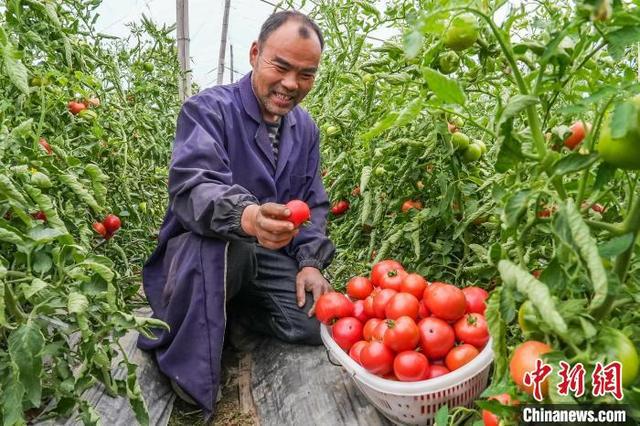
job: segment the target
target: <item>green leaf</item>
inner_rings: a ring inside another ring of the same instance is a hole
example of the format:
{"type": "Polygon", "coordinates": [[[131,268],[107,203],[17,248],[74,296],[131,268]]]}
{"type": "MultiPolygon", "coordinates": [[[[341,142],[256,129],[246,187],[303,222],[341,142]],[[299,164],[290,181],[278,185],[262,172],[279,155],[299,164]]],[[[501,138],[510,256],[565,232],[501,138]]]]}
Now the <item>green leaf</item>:
{"type": "Polygon", "coordinates": [[[417,57],[422,47],[423,43],[424,37],[420,31],[413,29],[404,33],[403,38],[403,43],[405,55],[407,59],[412,59],[417,57]]]}
{"type": "Polygon", "coordinates": [[[13,200],[19,206],[26,209],[28,204],[26,200],[10,179],[3,173],[0,176],[0,195],[3,195],[8,198],[13,200]]]}
{"type": "Polygon", "coordinates": [[[49,271],[53,265],[53,263],[50,255],[44,252],[36,252],[33,263],[33,271],[39,274],[43,274],[49,271]]]}
{"type": "Polygon", "coordinates": [[[576,404],[575,400],[572,396],[568,395],[561,395],[558,391],[558,386],[561,382],[562,379],[559,373],[561,369],[558,362],[551,362],[550,364],[552,368],[553,373],[549,375],[548,396],[549,399],[552,404],[576,404]]]}
{"type": "Polygon", "coordinates": [[[506,120],[500,124],[498,136],[497,140],[499,147],[497,159],[495,166],[497,172],[504,173],[513,168],[524,159],[521,148],[521,143],[515,136],[513,133],[513,120],[506,120]]]}
{"type": "Polygon", "coordinates": [[[379,135],[388,129],[392,127],[398,117],[399,113],[394,111],[388,113],[379,121],[368,131],[360,136],[365,142],[370,140],[379,135]]]}
{"type": "Polygon", "coordinates": [[[83,294],[75,292],[70,292],[67,303],[67,308],[69,313],[75,313],[77,314],[84,313],[87,309],[89,305],[88,299],[83,294]]]}
{"type": "Polygon", "coordinates": [[[44,281],[38,278],[34,278],[30,285],[26,285],[21,288],[24,296],[27,300],[31,300],[32,297],[43,289],[48,287],[48,284],[44,281]]]}
{"type": "Polygon", "coordinates": [[[58,229],[45,227],[44,225],[38,225],[38,226],[31,228],[28,233],[28,237],[36,242],[40,244],[45,244],[50,242],[62,236],[66,236],[67,234],[58,229]]]}
{"type": "Polygon", "coordinates": [[[25,185],[24,188],[27,193],[36,203],[40,209],[46,214],[47,220],[47,225],[66,235],[69,233],[64,223],[61,219],[56,210],[50,197],[42,193],[41,190],[30,185],[25,185]]]}
{"type": "Polygon", "coordinates": [[[503,220],[507,226],[507,227],[512,228],[517,226],[525,212],[527,208],[531,194],[531,190],[520,190],[511,196],[506,202],[503,215],[503,220]]]}
{"type": "Polygon", "coordinates": [[[572,173],[589,168],[599,159],[598,154],[593,153],[585,155],[575,152],[577,153],[572,153],[562,158],[553,165],[553,173],[557,176],[566,175],[564,174],[572,173]]]}
{"type": "Polygon", "coordinates": [[[6,284],[2,279],[2,277],[0,277],[0,328],[4,327],[8,324],[5,311],[6,311],[5,300],[5,288],[6,284]]]}
{"type": "Polygon", "coordinates": [[[61,174],[57,177],[61,180],[60,181],[67,185],[76,195],[90,207],[93,209],[94,213],[98,214],[102,212],[103,209],[98,204],[95,199],[87,190],[77,178],[77,177],[71,174],[61,174]]]}
{"type": "Polygon", "coordinates": [[[8,350],[12,360],[18,367],[20,381],[24,387],[28,400],[36,407],[40,407],[42,388],[41,378],[42,368],[42,358],[41,353],[44,347],[45,341],[41,331],[34,322],[28,321],[9,335],[8,344],[8,350]]]}
{"type": "Polygon", "coordinates": [[[609,183],[615,176],[617,169],[615,166],[603,162],[597,169],[595,181],[593,186],[593,190],[596,191],[601,189],[609,183]]]}
{"type": "Polygon", "coordinates": [[[608,52],[614,60],[622,59],[625,54],[626,48],[637,42],[640,42],[640,29],[637,25],[627,26],[615,31],[608,33],[604,37],[608,44],[608,52]]]}
{"type": "Polygon", "coordinates": [[[0,223],[0,241],[8,242],[17,246],[22,247],[25,245],[25,241],[17,234],[1,226],[0,223]]]}
{"type": "Polygon", "coordinates": [[[371,212],[372,206],[372,195],[370,191],[366,191],[368,192],[363,193],[363,201],[360,218],[360,224],[364,225],[367,221],[371,212]]]}
{"type": "Polygon", "coordinates": [[[408,103],[400,112],[394,124],[394,127],[400,127],[410,123],[419,115],[423,108],[423,98],[419,97],[408,103]]]}
{"type": "Polygon", "coordinates": [[[634,241],[634,237],[633,233],[628,233],[623,235],[614,237],[608,241],[603,243],[598,246],[598,252],[601,257],[613,258],[621,254],[629,248],[634,241]]]}
{"type": "Polygon", "coordinates": [[[448,411],[448,407],[445,403],[436,413],[434,426],[447,426],[448,424],[448,418],[449,414],[448,411]]]}
{"type": "Polygon", "coordinates": [[[614,109],[611,118],[611,122],[610,126],[611,130],[611,137],[615,139],[623,138],[628,133],[637,128],[638,125],[637,120],[637,110],[635,105],[630,101],[625,101],[617,104],[614,109]]]}
{"type": "Polygon", "coordinates": [[[10,362],[8,370],[9,374],[3,379],[2,387],[0,408],[2,413],[3,424],[6,426],[21,425],[26,424],[23,412],[23,397],[26,393],[23,385],[19,379],[19,374],[18,367],[14,362],[10,362]]]}
{"type": "Polygon", "coordinates": [[[466,97],[464,93],[457,82],[430,68],[423,68],[423,76],[431,89],[439,99],[446,103],[452,103],[462,105],[464,105],[466,101],[466,97]]]}
{"type": "Polygon", "coordinates": [[[47,189],[52,187],[52,184],[48,176],[40,172],[36,172],[31,175],[31,184],[39,188],[43,189],[47,189]]]}
{"type": "Polygon", "coordinates": [[[492,291],[488,300],[487,300],[485,313],[490,335],[492,339],[492,349],[494,353],[494,378],[499,377],[503,377],[508,371],[507,361],[508,357],[506,352],[507,348],[506,339],[506,331],[507,327],[505,322],[501,315],[501,308],[503,287],[501,286],[492,291]]]}
{"type": "Polygon", "coordinates": [[[11,82],[22,92],[26,95],[29,95],[28,74],[27,69],[21,60],[21,55],[9,42],[2,48],[4,68],[11,82]]]}
{"type": "Polygon", "coordinates": [[[370,179],[372,170],[371,166],[364,166],[361,172],[360,181],[360,190],[362,194],[366,191],[367,185],[370,179]]]}
{"type": "Polygon", "coordinates": [[[514,117],[518,114],[523,110],[529,106],[537,104],[539,101],[538,97],[531,95],[516,95],[510,99],[508,104],[505,107],[500,118],[500,123],[510,119],[514,117]]]}
{"type": "Polygon", "coordinates": [[[563,318],[558,311],[547,286],[535,278],[525,270],[508,260],[501,260],[498,265],[498,269],[503,280],[506,286],[514,286],[521,293],[526,295],[540,313],[543,320],[554,332],[565,339],[570,338],[567,334],[568,328],[563,318]]]}

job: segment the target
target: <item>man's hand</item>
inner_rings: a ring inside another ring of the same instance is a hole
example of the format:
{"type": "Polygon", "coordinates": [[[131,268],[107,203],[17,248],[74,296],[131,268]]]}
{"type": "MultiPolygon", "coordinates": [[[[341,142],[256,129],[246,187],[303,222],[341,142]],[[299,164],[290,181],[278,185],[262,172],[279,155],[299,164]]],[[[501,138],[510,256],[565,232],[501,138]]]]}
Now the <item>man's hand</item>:
{"type": "Polygon", "coordinates": [[[282,204],[270,203],[266,203],[262,205],[250,205],[245,208],[242,214],[241,221],[241,228],[248,234],[257,238],[259,244],[266,248],[275,250],[286,246],[299,231],[293,224],[285,219],[291,215],[291,211],[282,204]]]}
{"type": "Polygon", "coordinates": [[[305,305],[305,295],[307,291],[312,293],[314,302],[308,314],[309,318],[314,315],[316,302],[321,295],[330,291],[331,289],[329,282],[327,281],[319,270],[313,267],[303,267],[298,273],[296,279],[296,295],[299,308],[305,305]]]}

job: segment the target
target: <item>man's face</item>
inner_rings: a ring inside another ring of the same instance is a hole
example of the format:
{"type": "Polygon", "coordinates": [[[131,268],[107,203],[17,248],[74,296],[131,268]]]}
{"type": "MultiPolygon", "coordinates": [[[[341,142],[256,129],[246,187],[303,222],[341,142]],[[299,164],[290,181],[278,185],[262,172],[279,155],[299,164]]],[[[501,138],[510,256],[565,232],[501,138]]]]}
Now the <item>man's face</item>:
{"type": "Polygon", "coordinates": [[[299,29],[302,24],[295,20],[289,20],[268,36],[266,41],[260,47],[256,41],[251,45],[250,54],[250,62],[253,68],[252,79],[253,90],[259,101],[263,117],[266,121],[274,122],[291,110],[307,95],[313,85],[321,54],[320,42],[314,31],[308,27],[309,37],[305,39],[299,35],[299,29]]]}

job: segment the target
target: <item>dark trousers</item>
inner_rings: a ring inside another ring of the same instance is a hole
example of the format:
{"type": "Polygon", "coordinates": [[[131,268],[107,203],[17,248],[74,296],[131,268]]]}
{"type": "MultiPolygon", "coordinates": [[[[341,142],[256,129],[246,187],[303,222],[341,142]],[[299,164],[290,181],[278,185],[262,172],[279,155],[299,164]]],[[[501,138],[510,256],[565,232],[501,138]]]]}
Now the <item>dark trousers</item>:
{"type": "Polygon", "coordinates": [[[243,327],[259,333],[274,336],[286,342],[321,345],[319,321],[313,315],[310,319],[307,314],[312,307],[313,297],[310,293],[306,293],[305,304],[302,308],[298,307],[296,297],[296,277],[298,270],[298,263],[281,250],[270,250],[257,245],[236,241],[230,241],[227,254],[227,275],[226,290],[228,323],[232,327],[238,326],[238,322],[243,327]]]}

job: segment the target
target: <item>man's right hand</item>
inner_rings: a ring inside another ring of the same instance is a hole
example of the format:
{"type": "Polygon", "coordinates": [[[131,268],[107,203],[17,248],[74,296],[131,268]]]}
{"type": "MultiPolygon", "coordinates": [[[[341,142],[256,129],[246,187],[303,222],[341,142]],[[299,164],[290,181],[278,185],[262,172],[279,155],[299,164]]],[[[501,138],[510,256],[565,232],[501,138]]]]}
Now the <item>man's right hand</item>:
{"type": "Polygon", "coordinates": [[[249,235],[256,237],[259,244],[266,248],[275,250],[283,247],[287,245],[299,231],[291,222],[285,219],[291,214],[290,210],[281,204],[273,203],[266,203],[262,205],[257,205],[253,204],[246,207],[242,213],[241,222],[242,229],[249,235]]]}

